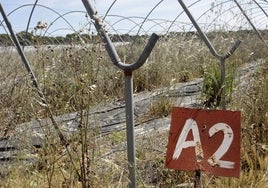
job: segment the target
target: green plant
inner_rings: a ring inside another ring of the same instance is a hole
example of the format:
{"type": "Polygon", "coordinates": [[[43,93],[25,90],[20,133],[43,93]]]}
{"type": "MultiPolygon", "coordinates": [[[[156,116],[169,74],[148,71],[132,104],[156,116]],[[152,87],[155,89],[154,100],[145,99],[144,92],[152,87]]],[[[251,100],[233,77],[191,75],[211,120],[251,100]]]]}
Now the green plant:
{"type": "Polygon", "coordinates": [[[203,94],[205,99],[204,104],[204,106],[210,108],[214,108],[218,107],[221,101],[222,95],[222,90],[224,86],[222,86],[221,82],[221,78],[220,71],[218,66],[212,66],[208,68],[211,70],[205,70],[203,88],[203,94]]]}
{"type": "Polygon", "coordinates": [[[235,76],[236,65],[233,64],[233,62],[227,62],[226,71],[225,82],[222,86],[221,69],[218,63],[213,61],[211,64],[206,66],[204,74],[204,78],[203,87],[202,91],[204,100],[204,107],[206,108],[210,108],[214,109],[219,107],[223,99],[222,98],[223,93],[225,95],[225,103],[229,103],[231,99],[231,95],[233,88],[233,84],[235,76]],[[225,93],[222,92],[225,90],[225,93]]]}

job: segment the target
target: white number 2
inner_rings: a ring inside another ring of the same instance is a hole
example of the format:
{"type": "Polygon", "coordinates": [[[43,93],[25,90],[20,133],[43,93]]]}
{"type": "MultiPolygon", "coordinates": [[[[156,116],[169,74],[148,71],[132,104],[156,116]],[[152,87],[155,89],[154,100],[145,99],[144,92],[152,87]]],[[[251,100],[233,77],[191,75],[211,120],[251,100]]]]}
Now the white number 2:
{"type": "Polygon", "coordinates": [[[229,169],[234,168],[234,162],[221,160],[221,159],[223,156],[228,150],[232,143],[233,139],[234,136],[233,131],[229,125],[224,123],[218,123],[214,125],[209,129],[209,136],[211,137],[218,132],[221,131],[224,133],[224,137],[222,142],[220,146],[214,154],[208,159],[208,163],[212,166],[214,166],[218,165],[222,168],[227,168],[229,169]]]}

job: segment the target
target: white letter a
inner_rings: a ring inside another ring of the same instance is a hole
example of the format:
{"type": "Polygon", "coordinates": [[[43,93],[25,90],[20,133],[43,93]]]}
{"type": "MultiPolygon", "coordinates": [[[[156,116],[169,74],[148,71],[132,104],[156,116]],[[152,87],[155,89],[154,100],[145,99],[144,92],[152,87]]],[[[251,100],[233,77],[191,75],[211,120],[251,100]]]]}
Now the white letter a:
{"type": "Polygon", "coordinates": [[[179,137],[174,152],[172,159],[177,160],[179,157],[182,151],[182,149],[191,147],[195,147],[196,156],[203,157],[203,151],[201,145],[200,137],[199,133],[198,126],[195,120],[191,119],[187,119],[179,137]],[[188,135],[191,130],[192,130],[193,136],[193,140],[191,141],[186,141],[188,135]]]}

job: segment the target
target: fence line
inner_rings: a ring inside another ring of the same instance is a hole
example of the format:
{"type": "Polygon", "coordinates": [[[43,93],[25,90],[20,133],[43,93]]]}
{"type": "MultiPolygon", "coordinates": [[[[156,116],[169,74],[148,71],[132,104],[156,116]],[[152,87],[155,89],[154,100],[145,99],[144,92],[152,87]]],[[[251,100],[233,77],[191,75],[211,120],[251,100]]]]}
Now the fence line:
{"type": "MultiPolygon", "coordinates": [[[[129,171],[130,187],[136,187],[136,173],[135,150],[134,119],[133,92],[133,83],[132,72],[138,69],[143,65],[153,49],[159,37],[157,34],[153,33],[143,51],[137,61],[132,64],[126,64],[122,62],[115,47],[110,38],[109,33],[105,28],[106,24],[112,27],[120,22],[126,20],[133,22],[138,29],[136,35],[140,35],[142,30],[148,34],[154,26],[161,26],[159,20],[148,18],[151,14],[164,0],[159,1],[150,11],[145,17],[139,17],[143,20],[140,23],[136,22],[131,18],[118,15],[109,15],[110,11],[117,1],[115,0],[112,4],[104,16],[104,19],[112,16],[121,18],[118,21],[112,24],[108,24],[98,15],[96,10],[93,7],[88,0],[82,0],[87,13],[91,19],[86,25],[93,23],[99,35],[101,36],[111,60],[113,64],[124,72],[125,80],[125,91],[126,113],[126,120],[128,164],[129,171]],[[150,21],[156,23],[147,30],[143,27],[145,23],[150,21]]],[[[221,69],[221,85],[222,91],[221,108],[226,109],[225,94],[225,76],[226,78],[225,62],[236,50],[241,43],[238,39],[225,54],[219,54],[214,47],[198,23],[197,20],[206,15],[207,11],[203,13],[196,21],[189,9],[201,1],[201,0],[196,1],[188,6],[186,6],[182,0],[178,0],[184,11],[179,13],[179,14],[171,23],[168,27],[166,34],[168,33],[175,24],[177,19],[181,17],[184,12],[188,16],[199,35],[210,51],[212,55],[216,57],[220,61],[221,69]]],[[[34,86],[37,90],[40,97],[48,113],[54,127],[62,143],[68,151],[68,144],[58,125],[54,119],[53,115],[47,104],[45,96],[39,87],[37,80],[23,51],[16,35],[1,4],[0,5],[0,10],[4,21],[0,22],[6,31],[6,29],[3,23],[5,22],[7,28],[22,60],[23,63],[31,77],[34,86]]],[[[51,27],[57,20],[62,19],[69,25],[72,31],[77,31],[65,17],[67,15],[76,12],[85,13],[82,11],[71,11],[61,14],[46,6],[37,4],[38,0],[36,0],[34,4],[28,5],[33,7],[27,23],[26,32],[28,34],[33,13],[36,7],[40,6],[52,11],[58,15],[46,29],[42,36],[46,35],[51,27]]],[[[237,7],[241,10],[242,14],[246,19],[262,41],[265,42],[255,25],[248,16],[246,12],[242,8],[239,2],[235,0],[237,7]]],[[[195,187],[200,187],[200,171],[198,171],[196,175],[197,180],[195,187]]],[[[210,11],[217,6],[219,6],[232,1],[226,1],[220,3],[209,9],[210,11]]],[[[9,15],[15,12],[26,5],[22,5],[8,14],[9,15]]],[[[265,10],[254,1],[265,14],[265,10]]]]}
{"type": "MultiPolygon", "coordinates": [[[[217,23],[222,17],[222,16],[236,11],[234,15],[229,19],[233,19],[239,18],[243,19],[247,22],[251,21],[250,22],[251,28],[247,28],[249,29],[253,28],[258,35],[257,21],[261,19],[249,19],[250,17],[254,17],[254,15],[249,15],[251,14],[246,12],[253,9],[257,10],[255,14],[259,13],[267,18],[266,6],[264,6],[268,4],[266,1],[260,1],[254,0],[252,4],[248,1],[238,2],[240,1],[224,0],[217,0],[207,8],[204,8],[203,12],[200,12],[198,16],[195,16],[196,20],[199,24],[203,22],[206,29],[205,31],[212,31],[215,25],[221,27],[221,22],[217,23]],[[222,14],[218,14],[213,12],[214,11],[216,12],[219,7],[221,7],[222,14]],[[239,12],[239,5],[242,9],[242,5],[248,8],[239,12]],[[207,17],[211,17],[213,18],[207,21],[207,17]]],[[[155,26],[161,26],[158,28],[161,34],[166,33],[166,34],[172,31],[177,31],[177,26],[184,22],[182,18],[184,11],[178,10],[174,19],[168,19],[167,18],[168,22],[163,22],[157,18],[150,18],[152,14],[157,12],[157,9],[162,7],[163,0],[159,0],[150,10],[145,16],[141,16],[143,22],[136,22],[133,17],[124,15],[127,20],[131,22],[135,21],[138,29],[132,34],[147,34],[155,32],[155,27],[150,26],[150,21],[155,20],[156,24],[155,26]],[[149,27],[149,30],[145,29],[149,27]]],[[[36,1],[32,4],[26,4],[18,7],[14,9],[7,14],[9,16],[15,14],[20,10],[27,7],[32,7],[31,12],[27,20],[27,25],[25,29],[26,33],[33,27],[33,15],[38,9],[36,8],[42,8],[46,9],[52,13],[55,13],[58,17],[49,23],[48,26],[43,34],[49,33],[49,29],[53,29],[52,26],[54,26],[56,21],[60,22],[59,18],[70,28],[76,33],[79,29],[74,26],[74,23],[71,23],[66,16],[67,15],[73,12],[85,12],[80,10],[74,11],[73,10],[62,13],[48,6],[38,3],[38,0],[34,0],[36,1]]],[[[103,19],[107,26],[114,26],[114,22],[118,22],[118,20],[110,21],[112,20],[107,20],[109,16],[109,18],[114,19],[115,17],[112,18],[111,15],[115,15],[112,11],[114,7],[118,2],[114,0],[105,13],[103,19]]],[[[189,2],[187,6],[189,10],[201,5],[206,1],[202,0],[194,0],[196,1],[189,2]]],[[[230,29],[238,29],[236,28],[244,25],[235,24],[238,26],[231,25],[227,26],[228,22],[226,19],[225,26],[230,29]]],[[[111,31],[116,31],[120,30],[119,25],[111,31]]],[[[263,27],[267,21],[266,18],[261,25],[259,25],[263,27]]],[[[190,31],[194,28],[190,27],[184,31],[190,31]]],[[[2,27],[6,27],[2,24],[3,22],[2,20],[1,23],[2,27]]],[[[109,30],[111,28],[105,28],[109,30]]],[[[118,16],[123,16],[123,15],[118,15],[118,16]]],[[[134,31],[133,29],[130,30],[134,31]]]]}

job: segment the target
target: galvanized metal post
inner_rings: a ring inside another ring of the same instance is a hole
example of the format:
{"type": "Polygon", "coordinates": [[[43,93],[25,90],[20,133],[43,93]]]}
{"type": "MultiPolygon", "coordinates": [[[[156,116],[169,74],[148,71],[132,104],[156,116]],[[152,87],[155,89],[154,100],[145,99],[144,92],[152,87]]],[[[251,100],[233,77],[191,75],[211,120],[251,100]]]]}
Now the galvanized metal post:
{"type": "MultiPolygon", "coordinates": [[[[221,98],[220,105],[222,109],[226,109],[226,92],[225,79],[226,75],[225,60],[233,54],[236,49],[237,49],[241,42],[240,40],[236,41],[229,51],[226,54],[222,55],[218,54],[206,35],[199,26],[192,15],[187,7],[184,3],[183,0],[178,0],[180,4],[191,21],[194,26],[198,32],[201,38],[205,43],[209,49],[213,56],[214,56],[219,59],[220,63],[221,71],[221,90],[222,90],[221,94],[221,98]]],[[[196,172],[195,179],[194,187],[196,188],[200,188],[201,186],[201,171],[197,170],[196,172]]]]}
{"type": "Polygon", "coordinates": [[[133,94],[133,83],[132,72],[137,69],[141,67],[145,62],[154,47],[156,43],[159,38],[159,36],[153,33],[139,58],[135,63],[131,64],[126,64],[122,63],[118,55],[114,46],[105,30],[104,25],[102,19],[98,17],[96,10],[91,5],[88,0],[82,0],[83,3],[89,15],[94,22],[95,27],[98,32],[102,37],[103,40],[106,44],[106,49],[114,65],[123,70],[125,75],[125,93],[126,111],[126,115],[127,147],[128,160],[129,176],[129,181],[130,179],[129,186],[131,188],[136,188],[136,173],[135,150],[135,144],[134,123],[134,117],[133,94]]]}
{"type": "Polygon", "coordinates": [[[222,88],[220,106],[224,109],[226,108],[225,93],[226,89],[225,84],[226,71],[225,64],[225,60],[231,56],[235,51],[238,47],[240,45],[241,41],[237,40],[226,54],[222,55],[218,54],[206,35],[199,26],[187,7],[184,3],[183,0],[178,0],[180,4],[191,21],[194,26],[198,32],[201,38],[209,49],[213,56],[214,56],[219,59],[220,63],[221,71],[221,90],[222,88]]]}
{"type": "Polygon", "coordinates": [[[196,173],[195,178],[194,184],[194,188],[201,188],[201,172],[202,171],[198,170],[194,173],[196,173]]]}
{"type": "Polygon", "coordinates": [[[125,76],[125,92],[126,112],[126,122],[127,128],[126,126],[127,138],[127,148],[128,163],[129,173],[130,187],[136,187],[136,177],[135,173],[136,169],[135,168],[136,164],[135,157],[135,143],[134,124],[134,117],[133,94],[133,84],[132,71],[126,71],[124,72],[125,76]]]}

